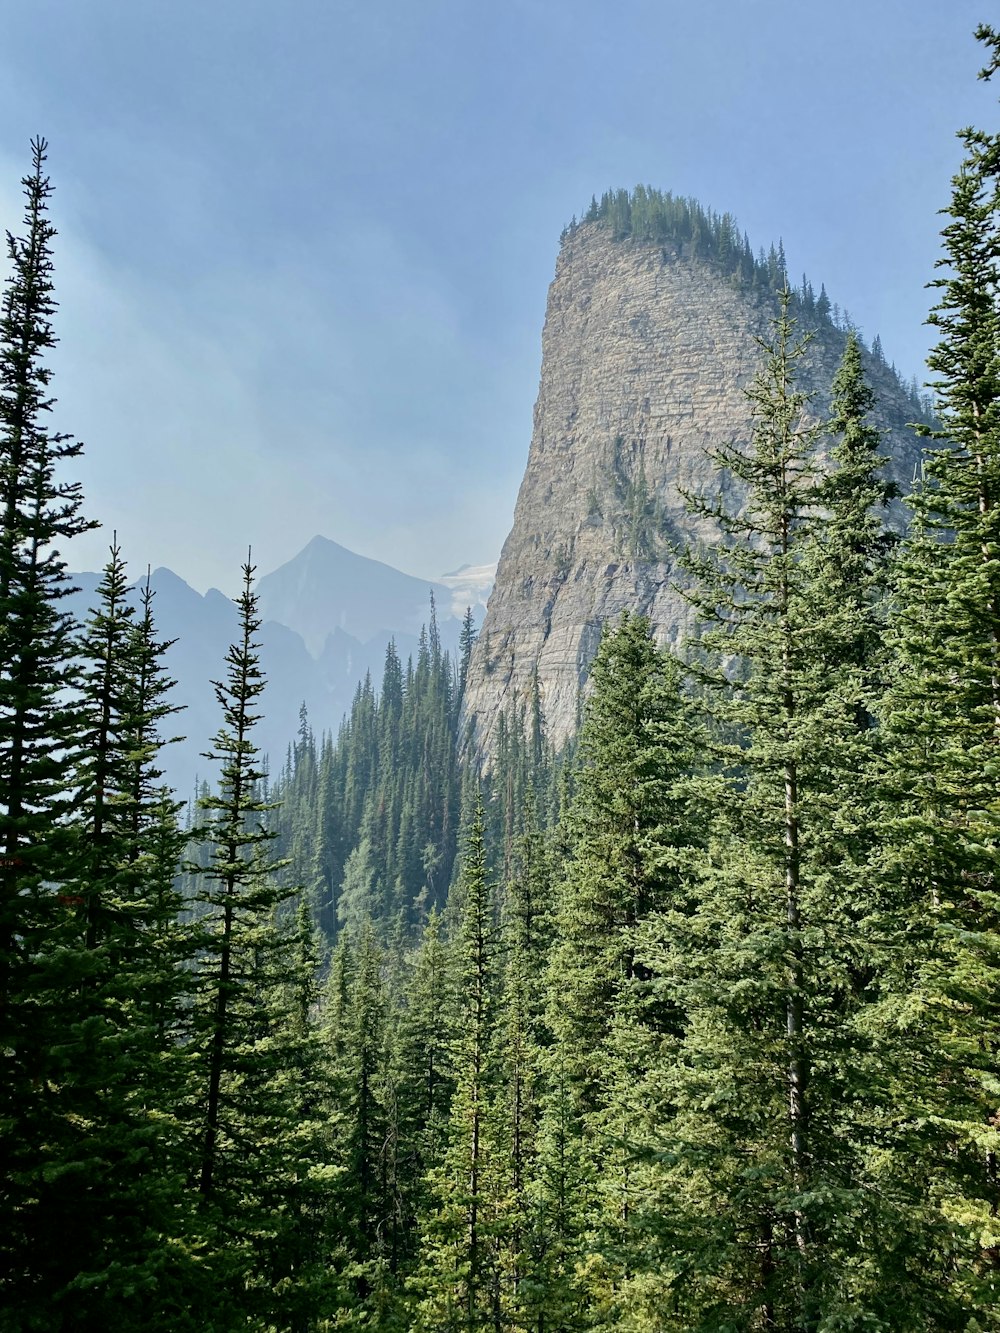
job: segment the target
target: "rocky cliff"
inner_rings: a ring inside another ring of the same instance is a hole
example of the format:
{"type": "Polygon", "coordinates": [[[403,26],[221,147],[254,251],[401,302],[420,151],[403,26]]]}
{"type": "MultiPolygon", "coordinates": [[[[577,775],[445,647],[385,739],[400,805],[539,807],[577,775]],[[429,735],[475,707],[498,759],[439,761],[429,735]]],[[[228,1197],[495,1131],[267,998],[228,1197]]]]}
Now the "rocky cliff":
{"type": "MultiPolygon", "coordinates": [[[[713,263],[690,257],[683,245],[615,238],[607,223],[591,220],[566,233],[547,300],[540,387],[527,466],[470,671],[465,707],[480,749],[487,754],[499,714],[528,700],[536,678],[549,735],[560,744],[576,727],[581,695],[604,622],[630,607],[650,616],[659,642],[676,646],[691,627],[689,608],[674,586],[674,550],[678,543],[715,540],[710,523],[687,513],[682,492],[718,493],[732,483],[718,473],[707,453],[722,442],[747,440],[751,418],[744,392],[762,360],[755,337],[767,333],[777,305],[773,294],[739,283],[713,263]]],[[[905,490],[911,483],[920,442],[908,424],[919,411],[890,368],[870,357],[866,367],[879,399],[878,419],[891,474],[905,490]]],[[[828,321],[801,316],[798,333],[816,324],[814,338],[800,364],[799,385],[815,395],[811,409],[819,418],[828,411],[830,386],[846,337],[828,321]]]]}

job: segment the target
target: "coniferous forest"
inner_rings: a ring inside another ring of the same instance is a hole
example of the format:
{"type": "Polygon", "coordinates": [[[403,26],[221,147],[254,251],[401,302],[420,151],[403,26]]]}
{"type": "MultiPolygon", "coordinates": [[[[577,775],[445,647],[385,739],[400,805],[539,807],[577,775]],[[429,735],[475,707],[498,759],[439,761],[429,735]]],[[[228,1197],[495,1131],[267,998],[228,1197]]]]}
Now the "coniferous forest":
{"type": "MultiPolygon", "coordinates": [[[[416,1330],[858,1333],[1000,1330],[1000,135],[967,129],[943,231],[944,258],[934,283],[933,428],[902,537],[887,529],[878,431],[857,337],[848,330],[828,421],[814,425],[795,373],[809,336],[808,294],[781,283],[762,370],[751,387],[752,439],[715,457],[749,497],[742,509],[694,497],[721,525],[720,545],[678,554],[702,631],[682,658],[660,650],[639,614],[605,627],[577,740],[557,755],[547,739],[539,692],[503,720],[488,766],[480,765],[461,710],[475,634],[469,615],[457,658],[442,650],[432,606],[415,661],[388,649],[381,682],[364,681],[338,734],[315,735],[305,710],[282,771],[269,774],[253,737],[267,703],[251,557],[243,570],[239,634],[217,672],[218,731],[204,742],[220,776],[187,808],[163,783],[159,756],[185,724],[171,701],[170,656],[148,586],[136,609],[116,539],[86,625],[65,614],[67,541],[93,524],[72,471],[82,445],[54,428],[55,246],[44,140],[33,142],[22,229],[11,238],[0,326],[0,1008],[3,1060],[0,1329],[49,1331],[416,1330]]],[[[621,235],[698,244],[743,282],[772,282],[728,223],[669,196],[640,193],[595,201],[590,216],[621,235]]],[[[1000,34],[982,27],[986,79],[1000,70],[1000,34]]]]}

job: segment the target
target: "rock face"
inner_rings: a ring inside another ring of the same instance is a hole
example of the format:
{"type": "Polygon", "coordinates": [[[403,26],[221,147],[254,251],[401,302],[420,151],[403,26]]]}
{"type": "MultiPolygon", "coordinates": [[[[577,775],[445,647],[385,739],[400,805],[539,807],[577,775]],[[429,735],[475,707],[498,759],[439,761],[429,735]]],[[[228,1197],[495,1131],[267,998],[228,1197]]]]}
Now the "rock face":
{"type": "MultiPolygon", "coordinates": [[[[658,642],[677,646],[691,628],[690,609],[674,585],[676,544],[717,541],[712,522],[687,513],[683,492],[741,497],[707,454],[722,443],[748,441],[751,422],[746,390],[762,360],[755,338],[768,333],[777,307],[774,297],[741,289],[708,265],[657,244],[613,239],[605,224],[591,221],[566,235],[549,294],[544,330],[541,380],[527,467],[470,670],[465,706],[480,752],[487,756],[499,714],[527,703],[537,682],[549,736],[559,744],[571,735],[578,721],[581,696],[603,624],[627,607],[650,616],[658,642]]],[[[920,411],[886,365],[866,357],[866,369],[880,404],[877,414],[890,473],[904,490],[910,486],[921,447],[908,424],[920,411]]],[[[844,333],[822,323],[799,365],[799,386],[815,395],[810,409],[820,420],[828,411],[830,386],[844,347],[844,333]]],[[[889,521],[902,523],[901,509],[889,521]]]]}

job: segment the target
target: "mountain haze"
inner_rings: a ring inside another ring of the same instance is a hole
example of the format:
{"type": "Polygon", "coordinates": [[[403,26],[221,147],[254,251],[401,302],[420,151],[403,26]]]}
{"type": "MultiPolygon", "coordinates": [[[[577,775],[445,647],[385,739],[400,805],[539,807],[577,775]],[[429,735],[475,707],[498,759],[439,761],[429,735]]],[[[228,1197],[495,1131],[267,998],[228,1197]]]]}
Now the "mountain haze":
{"type": "Polygon", "coordinates": [[[261,617],[282,623],[299,633],[313,657],[321,656],[328,636],[337,628],[362,644],[385,632],[417,634],[429,618],[432,593],[442,621],[450,616],[451,592],[442,584],[425,581],[403,573],[379,561],[363,557],[322,536],[315,536],[296,557],[258,580],[261,617]]]}
{"type": "MultiPolygon", "coordinates": [[[[468,566],[448,579],[452,586],[424,581],[350,551],[331,540],[317,536],[292,560],[259,580],[262,626],[259,634],[261,665],[268,681],[255,740],[276,773],[298,728],[300,708],[304,703],[313,731],[336,733],[360,683],[367,674],[380,681],[388,643],[393,640],[402,663],[418,653],[420,629],[430,620],[431,592],[444,612],[438,623],[443,648],[456,647],[461,622],[451,611],[455,595],[469,593],[469,605],[484,597],[492,569],[468,566]]],[[[150,575],[158,637],[174,641],[166,657],[167,670],[177,683],[171,700],[182,709],[165,724],[164,733],[185,738],[165,749],[162,760],[166,779],[183,798],[192,794],[199,780],[215,781],[216,772],[204,755],[221,720],[212,682],[223,677],[225,654],[239,631],[236,604],[215,587],[201,595],[171,570],[160,567],[150,575]]],[[[72,576],[78,590],[66,601],[70,614],[82,624],[94,606],[101,574],[85,571],[72,576]]],[[[133,584],[132,602],[138,606],[138,592],[133,584]]]]}

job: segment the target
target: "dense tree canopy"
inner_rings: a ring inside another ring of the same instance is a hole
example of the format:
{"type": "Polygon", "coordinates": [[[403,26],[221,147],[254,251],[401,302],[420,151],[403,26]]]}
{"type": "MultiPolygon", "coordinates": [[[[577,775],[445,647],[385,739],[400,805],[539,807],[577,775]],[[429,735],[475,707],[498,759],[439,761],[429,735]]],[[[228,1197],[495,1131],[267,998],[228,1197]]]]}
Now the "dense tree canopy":
{"type": "MultiPolygon", "coordinates": [[[[825,292],[789,291],[781,248],[755,260],[732,221],[651,189],[605,195],[587,216],[616,235],[675,245],[779,296],[760,374],[748,389],[754,429],[714,460],[742,483],[743,508],[704,502],[720,540],[685,556],[686,590],[701,618],[701,636],[679,656],[662,651],[638,614],[605,626],[587,687],[578,742],[558,757],[547,740],[539,680],[503,714],[492,753],[480,765],[461,715],[476,631],[467,616],[457,661],[442,650],[432,607],[414,660],[388,648],[380,684],[365,679],[337,736],[316,736],[304,709],[282,773],[269,778],[253,739],[265,698],[252,567],[245,566],[239,630],[215,687],[220,719],[197,817],[182,829],[158,757],[173,723],[167,645],[158,639],[149,581],[136,609],[116,540],[84,626],[64,616],[64,542],[87,526],[70,471],[80,446],[50,428],[54,287],[44,142],[36,142],[0,320],[0,1117],[0,1330],[491,1330],[495,1333],[738,1333],[925,1333],[996,1330],[1000,1244],[998,778],[1000,767],[1000,136],[969,129],[946,223],[931,362],[942,430],[932,433],[905,537],[887,534],[871,363],[848,328],[825,422],[795,383],[804,332],[831,313],[825,292]]],[[[988,79],[1000,66],[1000,36],[984,26],[988,79]]]]}

